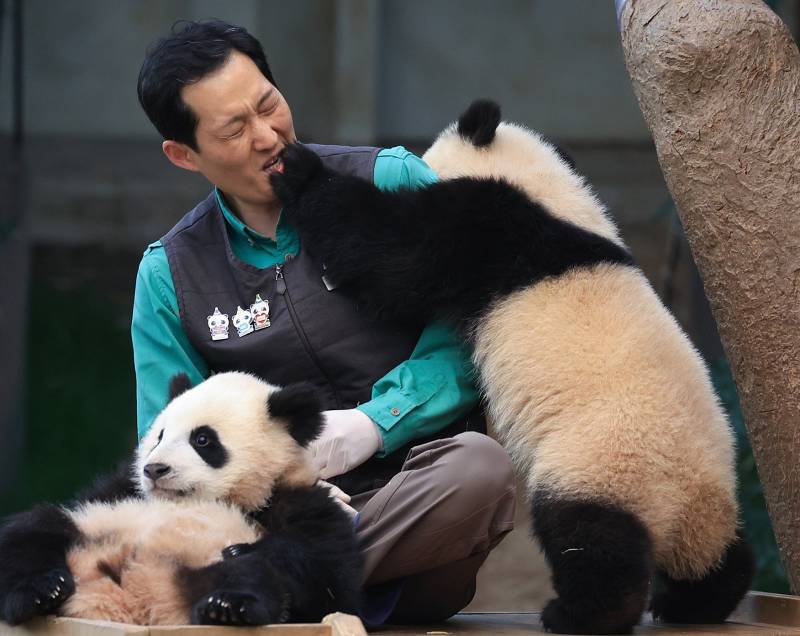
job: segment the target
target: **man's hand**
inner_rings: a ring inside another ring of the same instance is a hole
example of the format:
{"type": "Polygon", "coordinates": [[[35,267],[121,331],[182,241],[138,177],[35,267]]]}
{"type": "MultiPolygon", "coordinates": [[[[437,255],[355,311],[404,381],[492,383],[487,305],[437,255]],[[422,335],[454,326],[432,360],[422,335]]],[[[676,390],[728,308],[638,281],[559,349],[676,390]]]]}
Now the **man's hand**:
{"type": "Polygon", "coordinates": [[[320,478],[327,479],[347,472],[363,463],[381,449],[383,445],[378,426],[364,413],[356,409],[336,410],[322,412],[326,422],[320,436],[308,446],[318,470],[320,478]]]}
{"type": "Polygon", "coordinates": [[[317,484],[328,489],[329,496],[346,512],[352,520],[358,513],[356,509],[349,505],[351,499],[349,495],[336,486],[324,480],[318,480],[317,484]]]}

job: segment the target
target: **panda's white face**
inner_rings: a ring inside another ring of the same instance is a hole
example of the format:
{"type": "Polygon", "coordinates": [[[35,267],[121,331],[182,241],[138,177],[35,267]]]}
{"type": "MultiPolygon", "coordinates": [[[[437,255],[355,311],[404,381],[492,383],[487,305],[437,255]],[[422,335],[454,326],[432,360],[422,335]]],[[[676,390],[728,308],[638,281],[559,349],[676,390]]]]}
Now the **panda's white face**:
{"type": "Polygon", "coordinates": [[[581,175],[577,174],[558,153],[555,148],[537,133],[517,125],[503,122],[498,125],[494,139],[486,146],[477,147],[458,133],[457,125],[453,124],[443,131],[423,156],[423,160],[443,179],[463,177],[502,178],[524,191],[527,196],[541,205],[550,213],[609,239],[621,246],[624,244],[614,223],[608,218],[604,207],[581,175]]]}
{"type": "Polygon", "coordinates": [[[313,483],[314,479],[306,451],[290,435],[282,421],[269,417],[268,398],[277,388],[245,373],[224,373],[216,375],[172,400],[156,419],[137,449],[136,478],[143,496],[173,499],[189,497],[230,502],[248,510],[262,506],[270,496],[274,485],[280,479],[293,478],[299,483],[313,483]]]}

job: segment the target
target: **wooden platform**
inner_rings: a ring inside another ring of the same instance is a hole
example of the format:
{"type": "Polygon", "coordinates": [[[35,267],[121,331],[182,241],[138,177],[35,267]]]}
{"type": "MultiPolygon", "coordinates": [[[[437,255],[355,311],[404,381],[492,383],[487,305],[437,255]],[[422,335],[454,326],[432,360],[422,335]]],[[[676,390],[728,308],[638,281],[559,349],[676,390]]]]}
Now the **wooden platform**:
{"type": "MultiPolygon", "coordinates": [[[[800,597],[761,593],[749,593],[727,623],[719,625],[674,626],[645,620],[633,632],[638,635],[670,636],[700,634],[707,635],[723,635],[734,634],[760,636],[800,636],[800,597]]],[[[420,627],[389,627],[378,632],[382,636],[444,636],[466,634],[473,636],[514,636],[546,634],[541,625],[538,612],[510,613],[477,612],[473,613],[462,613],[442,624],[420,627]]]]}
{"type": "MultiPolygon", "coordinates": [[[[0,624],[0,636],[365,636],[366,632],[358,618],[342,614],[332,614],[324,619],[323,623],[310,625],[274,625],[255,628],[184,626],[147,627],[104,622],[57,618],[40,619],[22,626],[12,627],[0,624]]],[[[800,597],[796,597],[762,593],[750,593],[726,624],[718,625],[679,626],[659,624],[646,620],[634,630],[636,635],[669,636],[701,634],[705,635],[800,636],[800,597]]],[[[513,636],[546,634],[540,624],[538,612],[510,613],[476,612],[460,614],[446,622],[436,625],[407,627],[387,626],[373,632],[385,636],[456,636],[463,633],[472,636],[513,636]]]]}

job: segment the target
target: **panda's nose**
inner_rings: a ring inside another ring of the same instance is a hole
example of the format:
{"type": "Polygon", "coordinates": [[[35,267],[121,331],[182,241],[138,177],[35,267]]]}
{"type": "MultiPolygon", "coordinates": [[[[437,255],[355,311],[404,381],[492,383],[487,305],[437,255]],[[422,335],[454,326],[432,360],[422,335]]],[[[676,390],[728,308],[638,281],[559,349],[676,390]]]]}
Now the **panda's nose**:
{"type": "Polygon", "coordinates": [[[143,470],[146,476],[152,480],[155,481],[170,472],[170,466],[162,463],[152,463],[145,465],[143,470]]]}

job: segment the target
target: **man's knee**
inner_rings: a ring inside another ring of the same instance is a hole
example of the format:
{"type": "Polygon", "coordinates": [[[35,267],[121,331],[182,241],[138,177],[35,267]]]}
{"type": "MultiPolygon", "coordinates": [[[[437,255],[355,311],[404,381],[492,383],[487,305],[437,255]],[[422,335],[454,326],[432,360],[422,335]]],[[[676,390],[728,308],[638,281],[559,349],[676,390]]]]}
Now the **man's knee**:
{"type": "Polygon", "coordinates": [[[436,499],[443,503],[439,507],[440,522],[446,527],[450,524],[465,522],[467,518],[474,517],[474,521],[487,529],[492,543],[495,534],[504,533],[512,528],[515,504],[515,480],[510,458],[504,449],[494,440],[482,434],[474,432],[466,432],[442,441],[442,446],[432,449],[430,459],[435,467],[435,486],[430,481],[428,485],[438,491],[436,499]]]}
{"type": "Polygon", "coordinates": [[[510,457],[502,446],[490,437],[476,432],[466,432],[455,436],[453,440],[457,443],[452,460],[447,465],[450,477],[466,489],[481,494],[484,499],[495,499],[503,497],[510,491],[514,492],[515,480],[510,457]]]}

